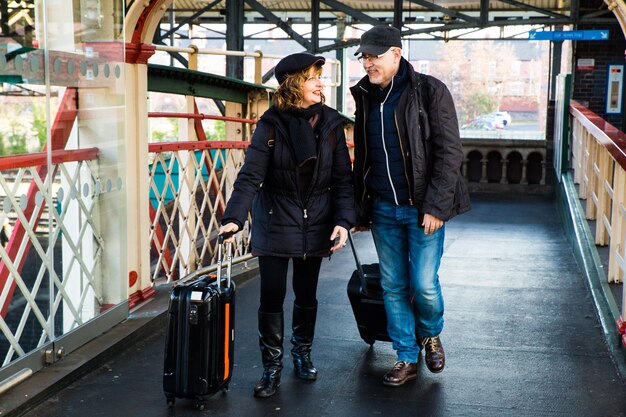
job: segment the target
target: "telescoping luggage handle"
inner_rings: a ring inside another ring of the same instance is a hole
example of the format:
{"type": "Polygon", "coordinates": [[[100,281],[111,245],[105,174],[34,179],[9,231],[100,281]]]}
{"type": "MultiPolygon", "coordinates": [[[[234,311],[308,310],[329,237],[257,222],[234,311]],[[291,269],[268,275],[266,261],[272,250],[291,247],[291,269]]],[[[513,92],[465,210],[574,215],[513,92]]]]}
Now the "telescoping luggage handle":
{"type": "MultiPolygon", "coordinates": [[[[224,241],[232,236],[235,232],[228,232],[218,235],[218,255],[217,264],[216,279],[218,284],[218,288],[221,290],[222,269],[224,260],[223,257],[224,257],[223,252],[224,241]]],[[[226,250],[226,288],[230,288],[231,284],[232,260],[232,247],[231,243],[226,243],[226,250]]]]}
{"type": "Polygon", "coordinates": [[[355,260],[360,279],[361,285],[361,289],[362,293],[367,294],[367,287],[366,283],[364,270],[361,263],[358,255],[353,241],[352,232],[348,230],[348,237],[350,244],[355,260]]]}

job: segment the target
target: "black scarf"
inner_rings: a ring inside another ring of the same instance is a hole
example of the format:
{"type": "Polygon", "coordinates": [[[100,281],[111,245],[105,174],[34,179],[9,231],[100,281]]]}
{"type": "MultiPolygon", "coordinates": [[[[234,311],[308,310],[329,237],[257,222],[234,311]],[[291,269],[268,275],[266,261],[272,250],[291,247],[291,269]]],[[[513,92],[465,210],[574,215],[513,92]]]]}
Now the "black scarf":
{"type": "MultiPolygon", "coordinates": [[[[294,150],[298,166],[302,166],[307,162],[316,159],[317,151],[317,145],[314,127],[311,125],[310,120],[317,115],[321,116],[323,105],[319,103],[306,108],[294,108],[284,112],[279,112],[281,117],[288,127],[289,139],[294,150]]],[[[317,120],[315,127],[320,126],[320,120],[317,120]]]]}

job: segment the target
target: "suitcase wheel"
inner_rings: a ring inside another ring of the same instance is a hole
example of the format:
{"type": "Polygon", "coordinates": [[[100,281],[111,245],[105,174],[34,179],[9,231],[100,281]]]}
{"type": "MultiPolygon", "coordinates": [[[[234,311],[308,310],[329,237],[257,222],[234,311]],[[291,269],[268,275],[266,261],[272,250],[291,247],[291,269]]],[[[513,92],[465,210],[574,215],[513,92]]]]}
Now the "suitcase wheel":
{"type": "Polygon", "coordinates": [[[168,396],[167,399],[167,403],[168,407],[173,407],[175,404],[175,397],[172,397],[168,396]]]}
{"type": "Polygon", "coordinates": [[[203,411],[205,408],[205,402],[203,401],[197,401],[195,405],[196,409],[203,411]]]}
{"type": "Polygon", "coordinates": [[[364,341],[371,346],[375,343],[375,339],[373,338],[364,338],[364,341]]]}

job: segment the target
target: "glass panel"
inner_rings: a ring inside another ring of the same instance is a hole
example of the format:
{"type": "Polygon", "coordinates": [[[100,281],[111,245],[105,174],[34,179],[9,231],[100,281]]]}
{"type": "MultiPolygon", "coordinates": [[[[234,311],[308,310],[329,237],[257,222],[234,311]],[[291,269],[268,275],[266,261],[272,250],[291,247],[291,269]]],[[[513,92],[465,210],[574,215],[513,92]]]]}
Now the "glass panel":
{"type": "Polygon", "coordinates": [[[469,138],[513,139],[530,139],[543,140],[545,136],[545,117],[546,111],[549,59],[548,42],[533,42],[497,41],[480,40],[476,41],[436,42],[410,41],[408,55],[423,59],[432,59],[429,73],[445,82],[450,89],[454,99],[462,137],[469,138]]]}
{"type": "Polygon", "coordinates": [[[22,355],[76,328],[127,298],[125,213],[126,213],[124,154],[125,136],[123,10],[123,0],[38,0],[8,3],[8,10],[0,9],[3,35],[0,39],[0,142],[0,194],[3,247],[0,251],[0,306],[4,320],[0,320],[0,362],[4,365],[22,355]]]}

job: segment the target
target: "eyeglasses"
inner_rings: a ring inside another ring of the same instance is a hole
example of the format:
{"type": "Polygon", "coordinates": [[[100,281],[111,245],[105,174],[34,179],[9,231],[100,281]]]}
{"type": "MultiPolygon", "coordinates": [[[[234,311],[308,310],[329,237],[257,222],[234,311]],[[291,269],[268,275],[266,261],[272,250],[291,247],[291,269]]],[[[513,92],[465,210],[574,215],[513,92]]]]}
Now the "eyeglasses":
{"type": "Polygon", "coordinates": [[[361,54],[357,59],[360,63],[364,63],[363,62],[368,60],[372,63],[375,63],[390,51],[394,49],[395,48],[389,48],[388,50],[381,54],[377,55],[361,54]]]}

